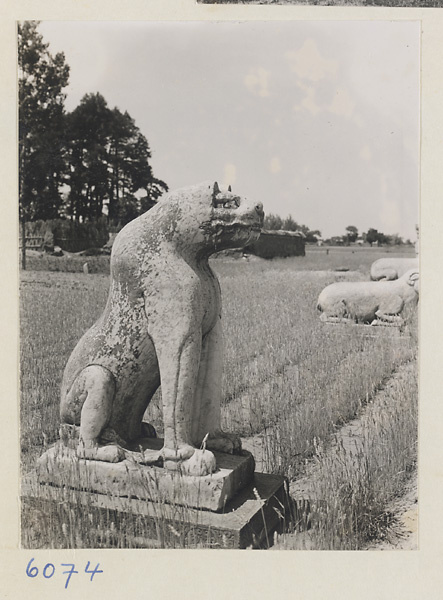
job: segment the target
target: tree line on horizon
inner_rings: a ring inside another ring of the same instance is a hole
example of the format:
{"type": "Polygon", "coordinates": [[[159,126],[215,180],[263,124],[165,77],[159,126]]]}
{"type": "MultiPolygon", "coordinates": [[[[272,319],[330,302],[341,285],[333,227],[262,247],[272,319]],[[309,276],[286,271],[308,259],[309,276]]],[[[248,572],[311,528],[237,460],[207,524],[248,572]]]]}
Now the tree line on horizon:
{"type": "Polygon", "coordinates": [[[413,243],[409,240],[404,241],[402,237],[397,234],[387,235],[373,228],[369,228],[367,232],[363,232],[359,234],[358,228],[352,225],[346,227],[344,235],[336,236],[327,239],[323,239],[320,230],[311,230],[305,225],[299,224],[290,216],[283,218],[275,214],[270,213],[265,215],[264,226],[264,230],[270,230],[298,232],[303,233],[306,243],[316,243],[319,241],[329,245],[349,245],[360,240],[364,243],[383,245],[410,245],[413,243]]]}
{"type": "Polygon", "coordinates": [[[69,82],[69,67],[62,52],[52,55],[38,30],[39,21],[26,21],[18,24],[19,110],[19,211],[23,239],[27,222],[36,220],[69,219],[79,222],[91,222],[106,215],[110,226],[122,226],[151,207],[168,188],[167,184],[154,176],[150,163],[151,153],[148,142],[128,112],[109,107],[101,93],[87,93],[72,112],[66,112],[64,104],[66,95],[63,91],[69,82]]]}

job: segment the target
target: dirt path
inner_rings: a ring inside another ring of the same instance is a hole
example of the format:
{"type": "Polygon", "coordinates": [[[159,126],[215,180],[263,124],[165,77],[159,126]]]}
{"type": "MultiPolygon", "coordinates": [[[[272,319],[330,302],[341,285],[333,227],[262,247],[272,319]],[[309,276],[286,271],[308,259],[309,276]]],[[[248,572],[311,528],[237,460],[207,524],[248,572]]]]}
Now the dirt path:
{"type": "MultiPolygon", "coordinates": [[[[386,532],[385,538],[377,542],[373,542],[363,549],[368,550],[418,550],[418,509],[417,472],[415,471],[409,479],[401,496],[389,503],[386,507],[386,512],[395,516],[393,523],[386,532]]],[[[326,453],[333,453],[337,444],[342,445],[346,448],[356,450],[361,442],[364,416],[366,411],[364,410],[357,418],[347,423],[336,432],[326,453]]],[[[318,461],[312,460],[308,465],[304,476],[290,483],[290,494],[293,499],[300,500],[311,497],[314,482],[318,469],[318,461]]],[[[263,435],[259,434],[252,437],[243,439],[243,447],[253,453],[256,460],[256,470],[260,472],[263,468],[263,435]]],[[[314,549],[308,530],[307,532],[298,533],[298,549],[314,549]]],[[[402,366],[389,381],[402,377],[407,370],[415,367],[410,363],[402,366]]],[[[277,547],[284,548],[286,544],[282,538],[277,547]]],[[[374,397],[372,401],[376,402],[377,395],[385,393],[383,388],[374,397]]],[[[289,538],[290,534],[280,537],[289,538]]]]}

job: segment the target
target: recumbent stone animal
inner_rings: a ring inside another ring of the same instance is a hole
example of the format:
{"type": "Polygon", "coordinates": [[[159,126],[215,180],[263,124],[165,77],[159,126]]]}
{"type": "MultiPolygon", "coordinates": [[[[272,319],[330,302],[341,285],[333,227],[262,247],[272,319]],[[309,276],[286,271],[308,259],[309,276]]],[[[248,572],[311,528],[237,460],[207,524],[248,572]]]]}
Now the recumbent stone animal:
{"type": "Polygon", "coordinates": [[[419,273],[417,268],[408,270],[400,279],[394,281],[366,282],[337,282],[329,285],[320,293],[316,307],[322,312],[321,319],[326,322],[358,322],[376,324],[394,324],[399,325],[403,323],[403,319],[401,315],[407,307],[413,307],[418,303],[419,295],[419,273]]]}
{"type": "Polygon", "coordinates": [[[395,257],[391,258],[381,258],[377,260],[371,265],[370,274],[371,279],[375,281],[388,280],[393,280],[397,279],[403,275],[409,270],[415,268],[419,269],[419,261],[418,257],[412,258],[406,258],[395,257]]]}
{"type": "Polygon", "coordinates": [[[215,469],[214,450],[232,453],[242,451],[238,436],[222,432],[220,425],[220,412],[222,365],[221,301],[219,282],[208,262],[208,257],[217,251],[229,248],[240,248],[258,239],[264,219],[263,205],[220,189],[217,184],[204,183],[167,194],[149,211],[126,225],[115,238],[112,251],[110,291],[104,312],[77,344],[66,366],[62,383],[60,412],[62,424],[79,425],[78,456],[89,459],[117,462],[126,457],[131,443],[150,429],[142,418],[155,391],[161,384],[164,427],[164,445],[161,452],[147,451],[146,461],[162,460],[165,468],[176,469],[178,464],[193,474],[205,475],[215,469]],[[205,459],[197,448],[205,438],[205,459]]]}

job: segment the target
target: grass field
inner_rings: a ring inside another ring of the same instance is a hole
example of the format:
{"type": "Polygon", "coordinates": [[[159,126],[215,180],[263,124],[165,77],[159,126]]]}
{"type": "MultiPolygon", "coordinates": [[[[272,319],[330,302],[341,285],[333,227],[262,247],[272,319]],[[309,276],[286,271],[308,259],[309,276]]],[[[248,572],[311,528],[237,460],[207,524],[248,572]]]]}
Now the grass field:
{"type": "MultiPolygon", "coordinates": [[[[312,248],[305,257],[270,261],[215,259],[212,265],[219,275],[222,289],[225,348],[223,388],[223,427],[259,441],[263,471],[285,474],[292,482],[302,476],[313,460],[320,465],[322,476],[317,478],[315,496],[322,499],[329,490],[334,501],[317,510],[313,527],[314,549],[357,549],[381,534],[386,521],[384,509],[387,502],[400,492],[415,464],[417,429],[417,378],[415,364],[417,352],[417,324],[415,320],[401,332],[394,328],[372,328],[365,326],[329,326],[321,323],[315,307],[318,295],[325,285],[338,280],[368,280],[370,263],[387,253],[383,249],[337,248],[331,250],[312,248]],[[366,416],[359,449],[338,447],[334,458],[323,452],[343,424],[361,414],[364,409],[366,416]],[[384,401],[371,408],[378,391],[405,365],[410,365],[384,401]]],[[[67,358],[79,338],[101,313],[107,297],[108,277],[105,273],[90,274],[62,272],[29,271],[21,273],[21,423],[22,469],[24,473],[31,471],[44,447],[57,439],[59,422],[58,411],[60,381],[67,358]]],[[[97,545],[97,537],[90,535],[90,523],[83,523],[81,511],[72,518],[61,505],[60,512],[49,520],[38,521],[25,512],[22,543],[26,546],[85,547],[97,545]]],[[[147,418],[162,432],[159,392],[149,406],[147,418]]],[[[117,545],[123,547],[130,545],[126,536],[116,533],[117,545]]],[[[163,536],[163,546],[177,545],[177,541],[163,536]]],[[[113,524],[121,533],[123,524],[113,524]]]]}
{"type": "MultiPolygon", "coordinates": [[[[314,245],[307,245],[305,257],[294,257],[290,259],[290,268],[296,270],[317,270],[322,269],[327,270],[345,268],[349,270],[358,270],[363,273],[369,270],[369,265],[378,258],[385,256],[414,256],[412,248],[408,246],[400,247],[376,247],[372,248],[355,246],[351,247],[318,247],[314,245]]],[[[32,271],[51,271],[69,273],[83,273],[83,265],[87,262],[89,274],[100,273],[109,274],[109,256],[83,256],[73,253],[66,253],[61,257],[57,257],[38,251],[27,251],[27,270],[32,271]]],[[[271,263],[266,261],[261,265],[261,270],[267,270],[270,265],[276,270],[287,269],[287,259],[274,259],[271,263]]],[[[215,259],[211,259],[214,264],[224,263],[223,272],[230,273],[226,264],[234,264],[238,262],[215,259]]],[[[256,260],[251,256],[251,261],[256,260]]]]}

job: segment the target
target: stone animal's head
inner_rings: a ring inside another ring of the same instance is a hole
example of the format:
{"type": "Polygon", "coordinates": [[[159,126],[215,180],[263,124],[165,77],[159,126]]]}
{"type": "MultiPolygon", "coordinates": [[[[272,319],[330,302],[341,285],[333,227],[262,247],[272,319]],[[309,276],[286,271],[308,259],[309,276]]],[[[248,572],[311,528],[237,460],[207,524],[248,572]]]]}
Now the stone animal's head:
{"type": "Polygon", "coordinates": [[[413,287],[417,294],[419,293],[419,273],[418,269],[414,268],[416,269],[411,269],[406,272],[401,279],[405,281],[409,286],[413,287]]]}
{"type": "Polygon", "coordinates": [[[263,205],[259,202],[255,202],[233,193],[230,185],[227,191],[221,191],[216,181],[210,188],[210,198],[211,204],[210,219],[204,222],[200,227],[209,243],[214,245],[214,250],[216,251],[228,248],[241,248],[257,240],[260,235],[264,219],[263,205]]]}
{"type": "Polygon", "coordinates": [[[149,238],[151,246],[155,238],[167,240],[175,245],[183,254],[204,256],[228,248],[241,248],[258,239],[263,225],[264,215],[262,204],[233,193],[230,187],[223,192],[216,183],[202,183],[190,187],[178,189],[163,196],[156,206],[139,218],[145,227],[149,223],[149,238]]]}

